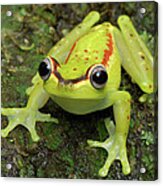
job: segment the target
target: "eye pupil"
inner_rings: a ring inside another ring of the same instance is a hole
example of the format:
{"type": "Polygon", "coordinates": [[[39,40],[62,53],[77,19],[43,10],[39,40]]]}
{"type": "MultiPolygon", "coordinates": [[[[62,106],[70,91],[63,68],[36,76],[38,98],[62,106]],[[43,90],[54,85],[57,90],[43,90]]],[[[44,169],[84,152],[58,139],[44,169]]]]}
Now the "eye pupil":
{"type": "Polygon", "coordinates": [[[50,70],[48,67],[48,65],[44,62],[42,62],[39,67],[39,72],[40,76],[44,76],[48,74],[50,70]]]}
{"type": "Polygon", "coordinates": [[[50,63],[49,59],[45,59],[45,60],[41,62],[38,70],[39,72],[39,74],[43,80],[47,80],[49,77],[51,72],[50,63]]]}
{"type": "Polygon", "coordinates": [[[108,77],[107,73],[104,67],[100,66],[95,67],[92,71],[91,76],[91,82],[94,87],[94,88],[99,89],[104,87],[107,81],[108,77]]]}
{"type": "Polygon", "coordinates": [[[105,71],[100,71],[98,72],[93,75],[93,79],[96,83],[101,84],[105,83],[107,79],[107,75],[105,71]]]}

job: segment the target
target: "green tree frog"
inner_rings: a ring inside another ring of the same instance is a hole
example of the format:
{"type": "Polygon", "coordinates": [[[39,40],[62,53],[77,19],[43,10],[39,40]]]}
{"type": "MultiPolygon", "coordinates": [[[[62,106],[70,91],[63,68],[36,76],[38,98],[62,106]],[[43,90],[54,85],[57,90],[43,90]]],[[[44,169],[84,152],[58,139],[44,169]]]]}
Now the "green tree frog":
{"type": "Polygon", "coordinates": [[[124,14],[118,18],[119,29],[108,22],[99,25],[93,26],[100,18],[99,12],[91,11],[84,19],[84,20],[54,46],[49,52],[44,60],[40,63],[38,72],[32,81],[33,86],[27,89],[27,93],[29,97],[26,108],[2,108],[2,114],[7,116],[9,120],[9,124],[1,133],[2,137],[7,137],[9,133],[18,125],[22,125],[28,129],[34,142],[40,139],[35,129],[36,121],[47,122],[59,122],[49,114],[44,114],[39,111],[46,103],[50,98],[61,107],[65,110],[73,114],[82,115],[104,109],[113,105],[115,124],[106,117],[105,123],[109,136],[104,142],[88,140],[88,144],[92,147],[99,147],[103,148],[109,153],[103,167],[99,171],[100,177],[105,177],[108,173],[110,167],[114,160],[120,160],[122,166],[122,170],[125,175],[131,172],[126,150],[126,141],[128,133],[130,121],[130,105],[131,97],[128,91],[118,91],[121,79],[121,65],[144,92],[149,94],[153,92],[153,58],[149,51],[137,33],[129,17],[124,14]]]}

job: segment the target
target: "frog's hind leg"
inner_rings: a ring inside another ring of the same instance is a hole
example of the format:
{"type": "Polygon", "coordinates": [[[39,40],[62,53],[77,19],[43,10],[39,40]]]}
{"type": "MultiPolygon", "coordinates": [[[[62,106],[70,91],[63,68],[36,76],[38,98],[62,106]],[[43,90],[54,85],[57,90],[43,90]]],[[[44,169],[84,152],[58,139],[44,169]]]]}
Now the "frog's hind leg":
{"type": "Polygon", "coordinates": [[[153,78],[153,70],[154,66],[153,62],[153,58],[151,54],[147,48],[145,44],[141,39],[134,27],[129,17],[124,15],[119,17],[118,21],[119,27],[120,25],[121,33],[116,27],[114,30],[115,38],[117,42],[116,43],[119,50],[122,61],[122,65],[127,72],[143,91],[147,93],[151,93],[154,91],[153,78]]]}

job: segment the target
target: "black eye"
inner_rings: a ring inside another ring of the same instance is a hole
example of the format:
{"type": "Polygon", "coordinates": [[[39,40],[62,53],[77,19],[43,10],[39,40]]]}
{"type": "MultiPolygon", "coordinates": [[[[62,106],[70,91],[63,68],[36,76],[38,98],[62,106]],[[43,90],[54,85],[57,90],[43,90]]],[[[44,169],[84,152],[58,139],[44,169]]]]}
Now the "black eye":
{"type": "Polygon", "coordinates": [[[99,89],[103,88],[105,85],[108,79],[108,76],[106,70],[103,66],[96,66],[92,71],[90,77],[91,84],[92,84],[94,88],[99,89]]]}
{"type": "Polygon", "coordinates": [[[47,58],[45,59],[41,62],[38,70],[39,74],[43,80],[47,80],[49,77],[51,73],[51,67],[50,60],[47,58]]]}

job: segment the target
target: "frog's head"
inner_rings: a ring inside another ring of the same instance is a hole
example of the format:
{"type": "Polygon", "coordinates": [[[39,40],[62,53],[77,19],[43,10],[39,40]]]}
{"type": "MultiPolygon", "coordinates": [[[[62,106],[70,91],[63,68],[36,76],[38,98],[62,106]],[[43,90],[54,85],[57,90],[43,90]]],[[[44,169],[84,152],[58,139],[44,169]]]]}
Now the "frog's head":
{"type": "Polygon", "coordinates": [[[39,73],[41,77],[44,81],[44,87],[47,92],[51,95],[70,98],[91,99],[99,97],[99,98],[103,97],[102,91],[103,93],[106,89],[106,85],[108,80],[108,75],[107,70],[104,65],[100,64],[94,64],[89,66],[85,66],[84,70],[83,68],[82,70],[80,66],[78,67],[79,68],[75,67],[70,68],[68,65],[64,65],[60,66],[55,59],[51,58],[52,57],[48,57],[42,61],[39,67],[39,73]]]}
{"type": "Polygon", "coordinates": [[[115,89],[119,84],[119,73],[120,75],[119,67],[114,65],[119,63],[119,59],[114,49],[113,42],[113,38],[111,34],[108,34],[108,25],[103,27],[99,26],[74,43],[66,59],[63,63],[58,63],[57,60],[52,57],[48,56],[40,65],[39,70],[40,75],[44,81],[44,89],[52,96],[57,96],[66,98],[79,99],[101,99],[105,97],[109,90],[115,89]],[[96,31],[100,28],[99,32],[96,31]]]}

